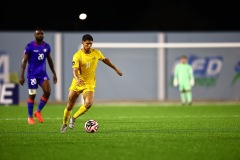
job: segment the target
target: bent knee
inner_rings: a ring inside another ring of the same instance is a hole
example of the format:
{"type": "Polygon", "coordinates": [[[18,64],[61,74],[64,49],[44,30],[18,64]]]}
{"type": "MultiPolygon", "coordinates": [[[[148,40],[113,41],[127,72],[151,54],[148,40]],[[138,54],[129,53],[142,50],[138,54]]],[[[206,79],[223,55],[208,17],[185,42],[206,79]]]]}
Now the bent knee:
{"type": "Polygon", "coordinates": [[[89,108],[93,105],[93,101],[86,101],[85,103],[85,107],[88,109],[89,108]]]}
{"type": "Polygon", "coordinates": [[[51,91],[49,90],[45,91],[43,92],[45,93],[43,93],[45,97],[49,97],[51,93],[51,91]]]}

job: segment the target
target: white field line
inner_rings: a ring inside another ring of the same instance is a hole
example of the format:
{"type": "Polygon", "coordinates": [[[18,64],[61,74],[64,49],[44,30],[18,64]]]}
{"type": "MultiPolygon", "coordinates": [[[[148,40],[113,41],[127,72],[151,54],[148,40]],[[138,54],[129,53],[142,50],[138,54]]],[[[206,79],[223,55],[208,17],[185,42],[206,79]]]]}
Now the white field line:
{"type": "MultiPolygon", "coordinates": [[[[185,115],[181,116],[121,116],[113,118],[110,119],[134,119],[138,118],[145,119],[150,119],[167,118],[240,118],[240,115],[230,115],[226,116],[222,115],[216,115],[208,116],[210,115],[203,116],[205,115],[198,116],[188,115],[185,115]]],[[[0,121],[10,121],[21,120],[25,120],[28,118],[0,118],[0,121]]],[[[46,117],[48,118],[43,118],[45,119],[54,120],[58,120],[63,118],[61,117],[52,118],[46,117]]],[[[96,119],[107,119],[109,118],[103,117],[93,117],[96,119]]]]}
{"type": "MultiPolygon", "coordinates": [[[[110,103],[94,103],[93,106],[96,107],[129,107],[164,107],[189,107],[187,106],[183,106],[179,103],[154,103],[148,102],[150,103],[140,102],[122,102],[114,103],[108,102],[110,103]]],[[[228,105],[235,105],[240,107],[240,106],[239,102],[225,102],[205,103],[201,102],[203,103],[195,103],[190,107],[192,108],[196,107],[200,107],[211,106],[211,107],[218,106],[224,106],[228,107],[228,105]]],[[[58,106],[55,105],[54,107],[62,107],[66,104],[61,104],[58,106]]],[[[20,107],[26,107],[25,104],[21,104],[23,105],[17,106],[20,107]]],[[[12,107],[10,106],[1,106],[4,107],[12,107]]],[[[51,105],[50,103],[49,105],[51,105]]]]}

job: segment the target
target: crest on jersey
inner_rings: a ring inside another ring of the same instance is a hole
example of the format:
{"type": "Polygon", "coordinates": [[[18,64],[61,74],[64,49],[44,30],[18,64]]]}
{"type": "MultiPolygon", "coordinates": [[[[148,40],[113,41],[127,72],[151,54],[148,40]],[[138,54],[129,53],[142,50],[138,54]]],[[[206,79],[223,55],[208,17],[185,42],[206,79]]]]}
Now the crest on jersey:
{"type": "Polygon", "coordinates": [[[42,50],[45,52],[47,52],[47,49],[42,50]]]}
{"type": "Polygon", "coordinates": [[[76,64],[74,63],[76,62],[72,61],[72,65],[76,64]]]}

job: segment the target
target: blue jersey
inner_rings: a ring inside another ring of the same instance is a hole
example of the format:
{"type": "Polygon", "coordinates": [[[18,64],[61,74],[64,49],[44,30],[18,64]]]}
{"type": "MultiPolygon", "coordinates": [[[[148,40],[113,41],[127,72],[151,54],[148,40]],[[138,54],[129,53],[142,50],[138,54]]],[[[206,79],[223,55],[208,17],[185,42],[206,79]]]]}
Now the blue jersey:
{"type": "Polygon", "coordinates": [[[51,48],[49,44],[43,41],[42,44],[38,44],[34,41],[29,42],[25,48],[24,54],[26,54],[29,56],[28,61],[27,77],[33,77],[31,76],[37,77],[41,77],[46,75],[47,74],[46,69],[46,59],[48,55],[51,51],[51,48]]]}

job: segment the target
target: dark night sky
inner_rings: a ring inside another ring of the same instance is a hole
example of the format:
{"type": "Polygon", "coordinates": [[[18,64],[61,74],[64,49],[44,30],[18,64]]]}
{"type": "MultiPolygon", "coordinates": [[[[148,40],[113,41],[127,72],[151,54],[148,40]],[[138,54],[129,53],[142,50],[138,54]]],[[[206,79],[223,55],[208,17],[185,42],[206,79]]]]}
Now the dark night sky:
{"type": "Polygon", "coordinates": [[[32,30],[36,27],[40,26],[46,30],[59,31],[240,31],[240,6],[230,1],[193,1],[188,0],[178,1],[171,1],[149,0],[141,2],[142,1],[113,1],[91,1],[87,0],[78,2],[58,2],[53,5],[51,1],[43,2],[43,1],[28,3],[8,1],[4,0],[1,5],[0,16],[0,30],[4,31],[21,30],[32,30]],[[79,20],[78,15],[83,12],[88,15],[87,20],[79,20]]]}

